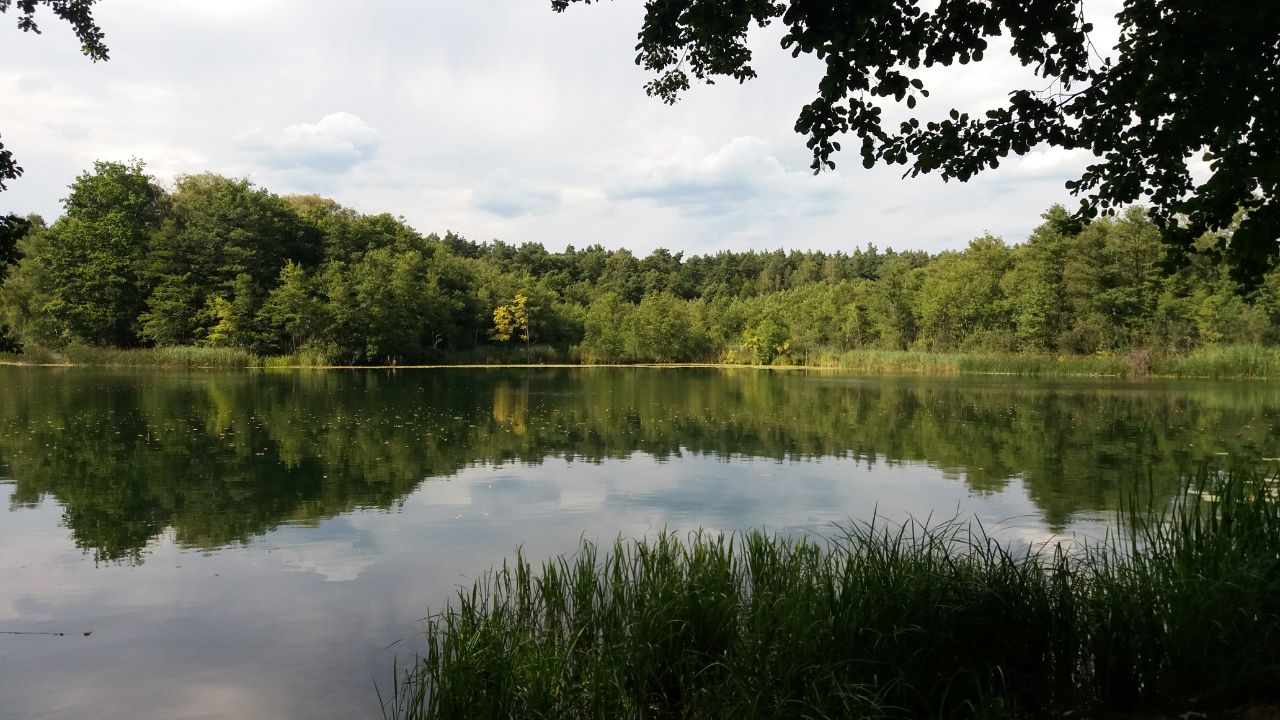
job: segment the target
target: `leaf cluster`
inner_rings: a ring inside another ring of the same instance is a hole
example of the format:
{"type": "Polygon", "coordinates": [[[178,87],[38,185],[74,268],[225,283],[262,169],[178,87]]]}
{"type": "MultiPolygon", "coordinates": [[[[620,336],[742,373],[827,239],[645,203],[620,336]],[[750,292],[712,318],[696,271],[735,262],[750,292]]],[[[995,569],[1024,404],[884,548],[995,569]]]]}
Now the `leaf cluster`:
{"type": "MultiPolygon", "coordinates": [[[[695,80],[709,82],[723,76],[742,81],[755,76],[747,32],[752,25],[783,24],[782,47],[794,56],[811,55],[826,64],[814,98],[800,110],[795,129],[807,137],[815,171],[832,168],[844,134],[858,138],[863,165],[903,165],[907,176],[931,173],[963,181],[1042,145],[1087,151],[1097,159],[1066,187],[1082,199],[1078,216],[1085,219],[1138,202],[1149,204],[1176,251],[1188,251],[1200,234],[1233,226],[1237,237],[1229,252],[1237,278],[1255,284],[1280,250],[1280,164],[1274,152],[1280,132],[1280,9],[1276,3],[1212,3],[1201,0],[1127,0],[1117,18],[1121,33],[1115,59],[1101,57],[1091,40],[1082,0],[943,0],[927,10],[919,0],[835,3],[812,0],[725,3],[718,0],[666,0],[648,3],[639,36],[637,63],[656,75],[646,90],[671,103],[695,80]],[[896,103],[911,113],[928,94],[923,69],[982,62],[994,38],[1008,38],[1011,57],[1045,83],[1039,87],[1010,88],[1006,104],[973,113],[954,108],[937,117],[911,115],[895,124],[885,118],[896,103]],[[1209,163],[1210,178],[1198,183],[1193,173],[1199,158],[1209,163]]],[[[561,11],[577,0],[555,0],[552,7],[561,11]]]]}

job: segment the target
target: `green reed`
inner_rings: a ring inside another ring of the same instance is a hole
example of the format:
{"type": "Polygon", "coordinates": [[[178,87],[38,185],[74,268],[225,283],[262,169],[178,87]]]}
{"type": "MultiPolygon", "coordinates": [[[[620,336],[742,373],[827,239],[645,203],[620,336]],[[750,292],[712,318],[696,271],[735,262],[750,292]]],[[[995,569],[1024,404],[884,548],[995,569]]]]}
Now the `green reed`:
{"type": "Polygon", "coordinates": [[[818,364],[860,373],[885,374],[965,375],[980,374],[1031,376],[1099,376],[1122,377],[1142,374],[1128,358],[1113,356],[1059,356],[1030,353],[947,353],[919,351],[857,350],[830,357],[824,356],[818,364]]]}
{"type": "Polygon", "coordinates": [[[752,532],[724,535],[700,532],[684,538],[667,532],[646,540],[618,541],[606,553],[585,541],[578,552],[542,563],[539,572],[522,555],[485,575],[426,623],[426,652],[401,673],[383,709],[388,718],[682,718],[1019,717],[1071,710],[1117,711],[1207,708],[1274,696],[1280,685],[1280,514],[1276,477],[1205,472],[1165,509],[1152,510],[1155,500],[1127,501],[1121,530],[1104,543],[1055,543],[1017,549],[990,538],[978,523],[857,524],[831,539],[791,538],[752,532]]]}
{"type": "Polygon", "coordinates": [[[1280,348],[1254,345],[1212,346],[1192,350],[1185,355],[1170,358],[1155,364],[1153,372],[1159,375],[1182,377],[1217,378],[1280,378],[1280,348]]]}
{"type": "Polygon", "coordinates": [[[140,349],[120,349],[83,346],[70,346],[63,351],[68,363],[73,365],[174,368],[213,368],[234,369],[250,367],[257,364],[257,357],[242,349],[220,347],[176,346],[140,349]]]}
{"type": "Polygon", "coordinates": [[[153,348],[122,349],[81,345],[72,345],[56,350],[29,346],[20,354],[0,354],[0,362],[31,365],[61,365],[111,367],[201,368],[240,369],[255,366],[259,360],[256,356],[244,350],[222,347],[172,346],[153,348]]]}

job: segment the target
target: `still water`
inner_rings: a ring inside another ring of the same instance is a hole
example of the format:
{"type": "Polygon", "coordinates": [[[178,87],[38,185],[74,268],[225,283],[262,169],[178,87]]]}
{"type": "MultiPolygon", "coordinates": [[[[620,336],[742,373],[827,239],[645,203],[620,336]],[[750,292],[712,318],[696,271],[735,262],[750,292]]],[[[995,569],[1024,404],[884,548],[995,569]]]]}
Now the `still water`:
{"type": "Polygon", "coordinates": [[[1139,478],[1164,497],[1177,492],[1177,474],[1205,462],[1275,468],[1280,451],[1280,387],[1263,383],[1132,383],[990,379],[868,379],[820,373],[706,369],[546,369],[281,372],[143,372],[0,367],[0,718],[351,718],[380,716],[375,687],[389,688],[393,658],[405,660],[420,646],[420,620],[455,589],[521,547],[534,557],[573,550],[581,537],[606,540],[670,529],[763,527],[781,532],[830,534],[835,524],[872,517],[975,517],[1011,543],[1106,533],[1122,490],[1139,478]]]}

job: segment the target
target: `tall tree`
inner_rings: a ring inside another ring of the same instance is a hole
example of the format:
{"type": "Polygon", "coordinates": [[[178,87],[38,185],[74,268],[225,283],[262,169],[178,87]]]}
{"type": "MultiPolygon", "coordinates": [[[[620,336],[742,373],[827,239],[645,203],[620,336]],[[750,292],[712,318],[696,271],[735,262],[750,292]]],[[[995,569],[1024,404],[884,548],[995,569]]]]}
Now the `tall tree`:
{"type": "MultiPolygon", "coordinates": [[[[32,223],[26,219],[12,214],[0,217],[0,287],[2,287],[11,265],[15,265],[21,256],[18,243],[30,230],[32,223]]],[[[0,315],[0,352],[15,352],[21,348],[5,318],[0,315]]]]}
{"type": "MultiPolygon", "coordinates": [[[[1140,201],[1150,202],[1172,248],[1186,250],[1205,231],[1227,228],[1240,208],[1246,212],[1227,249],[1241,278],[1258,280],[1280,250],[1280,164],[1274,152],[1280,125],[1280,3],[1191,0],[1126,0],[1116,18],[1121,32],[1115,59],[1098,57],[1084,16],[1085,0],[976,0],[845,2],[802,0],[655,0],[648,3],[638,38],[636,62],[656,74],[646,91],[671,103],[696,80],[727,78],[743,82],[756,76],[747,31],[779,22],[784,26],[780,45],[794,56],[811,55],[826,63],[815,97],[801,109],[795,128],[807,137],[815,170],[833,166],[843,133],[851,133],[860,141],[863,164],[904,164],[909,175],[934,172],[962,181],[1042,144],[1091,151],[1097,158],[1068,188],[1081,197],[1084,218],[1140,201]],[[1011,56],[1039,78],[1031,88],[1010,88],[1007,104],[971,115],[960,111],[890,123],[889,98],[911,112],[928,94],[923,69],[984,61],[992,37],[1008,36],[1011,56]],[[1196,185],[1191,170],[1197,157],[1209,160],[1210,178],[1196,185]]],[[[555,11],[590,0],[551,0],[555,11]]]]}
{"type": "Polygon", "coordinates": [[[277,196],[244,180],[231,179],[212,174],[180,177],[173,198],[171,213],[155,236],[148,269],[155,287],[142,320],[144,337],[159,344],[180,344],[204,341],[213,319],[205,311],[214,296],[244,306],[245,323],[255,323],[260,303],[277,280],[281,270],[290,259],[310,268],[319,261],[322,240],[316,227],[301,218],[295,208],[277,196]]]}
{"type": "Polygon", "coordinates": [[[31,227],[31,223],[28,219],[12,214],[0,216],[0,284],[4,281],[10,266],[17,263],[21,255],[18,249],[18,242],[28,231],[31,227]]]}
{"type": "Polygon", "coordinates": [[[51,279],[52,292],[41,311],[47,314],[65,340],[75,340],[95,344],[127,346],[137,343],[137,321],[147,293],[140,270],[151,236],[164,214],[167,196],[138,160],[127,163],[95,162],[93,170],[76,177],[64,202],[65,214],[51,228],[41,259],[51,279]]]}
{"type": "Polygon", "coordinates": [[[956,350],[966,343],[994,349],[1005,349],[997,335],[1007,328],[1007,311],[1000,280],[1012,264],[1012,255],[1002,240],[991,236],[984,236],[971,241],[965,252],[945,253],[925,269],[918,295],[917,309],[922,337],[933,350],[956,350]]]}
{"type": "Polygon", "coordinates": [[[1001,280],[1001,286],[1009,300],[1009,308],[1015,329],[1015,335],[1020,347],[1040,351],[1057,350],[1068,317],[1065,295],[1063,269],[1067,253],[1071,222],[1067,210],[1060,205],[1055,205],[1042,216],[1044,223],[1035,229],[1027,242],[1015,249],[1012,267],[1001,280]]]}
{"type": "Polygon", "coordinates": [[[281,338],[284,342],[279,344],[291,352],[297,352],[305,343],[318,339],[326,328],[326,309],[313,280],[302,266],[290,260],[280,272],[278,285],[268,294],[261,311],[264,324],[272,333],[273,337],[281,338]]]}

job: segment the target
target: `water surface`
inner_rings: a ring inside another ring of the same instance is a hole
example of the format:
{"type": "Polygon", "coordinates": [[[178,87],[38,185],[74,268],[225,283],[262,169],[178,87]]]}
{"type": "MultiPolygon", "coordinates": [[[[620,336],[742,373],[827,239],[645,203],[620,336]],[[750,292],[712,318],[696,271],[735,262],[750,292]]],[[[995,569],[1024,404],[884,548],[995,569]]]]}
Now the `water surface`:
{"type": "Polygon", "coordinates": [[[835,524],[872,516],[974,516],[1014,543],[1106,531],[1122,491],[1140,477],[1164,498],[1177,491],[1177,474],[1205,462],[1274,467],[1280,450],[1280,389],[1269,384],[858,378],[815,372],[702,369],[545,369],[282,372],[141,372],[75,369],[0,368],[0,630],[0,638],[0,718],[338,718],[378,716],[375,685],[389,686],[391,661],[417,649],[419,620],[451,592],[522,545],[534,556],[573,550],[580,537],[608,539],[669,529],[766,527],[781,532],[830,534],[835,524]]]}

